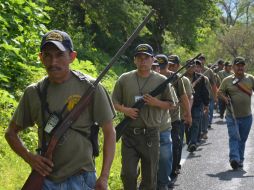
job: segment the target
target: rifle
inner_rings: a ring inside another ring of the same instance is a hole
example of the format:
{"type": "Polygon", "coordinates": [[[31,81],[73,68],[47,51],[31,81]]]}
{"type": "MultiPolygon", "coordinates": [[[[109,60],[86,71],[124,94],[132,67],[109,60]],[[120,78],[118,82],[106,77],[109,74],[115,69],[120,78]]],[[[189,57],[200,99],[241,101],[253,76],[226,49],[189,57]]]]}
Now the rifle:
{"type": "Polygon", "coordinates": [[[240,136],[239,129],[237,127],[237,121],[235,115],[234,109],[232,103],[231,97],[228,95],[227,96],[228,100],[228,104],[226,104],[227,107],[230,114],[233,118],[234,122],[234,124],[237,134],[237,138],[240,142],[241,138],[240,136]]]}
{"type": "MultiPolygon", "coordinates": [[[[43,156],[51,160],[52,160],[52,158],[53,152],[58,142],[62,136],[68,129],[71,125],[73,123],[74,123],[79,116],[80,114],[91,101],[93,95],[95,91],[96,87],[104,76],[113,65],[116,61],[130,45],[133,41],[138,35],[141,30],[151,18],[155,11],[153,9],[145,18],[140,25],[136,28],[132,34],[115,55],[110,61],[110,62],[100,74],[96,80],[91,84],[87,91],[83,94],[81,98],[74,108],[71,111],[58,125],[50,140],[45,154],[41,155],[43,156]]],[[[21,190],[40,190],[42,189],[45,177],[41,175],[40,175],[37,171],[33,170],[32,171],[21,190]]]]}
{"type": "MultiPolygon", "coordinates": [[[[196,56],[188,62],[182,67],[174,73],[163,82],[159,85],[152,91],[148,94],[154,97],[158,95],[163,92],[166,87],[175,77],[175,76],[185,68],[188,66],[193,64],[194,60],[198,58],[201,54],[199,54],[196,56]]],[[[130,117],[126,117],[115,127],[116,133],[116,141],[118,141],[124,132],[127,126],[131,121],[132,120],[130,117]]],[[[133,108],[137,108],[139,111],[145,104],[145,102],[142,98],[136,102],[132,107],[133,108]]]]}

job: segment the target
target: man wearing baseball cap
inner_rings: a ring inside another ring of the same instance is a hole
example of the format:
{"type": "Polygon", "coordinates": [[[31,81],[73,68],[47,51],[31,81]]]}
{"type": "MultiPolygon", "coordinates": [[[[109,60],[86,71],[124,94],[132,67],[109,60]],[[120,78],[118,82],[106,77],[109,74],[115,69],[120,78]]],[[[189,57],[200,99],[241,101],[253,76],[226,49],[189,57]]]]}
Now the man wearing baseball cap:
{"type": "MultiPolygon", "coordinates": [[[[172,151],[178,155],[174,156],[175,160],[175,162],[173,159],[173,164],[171,178],[173,178],[177,176],[180,172],[181,166],[180,164],[182,152],[182,148],[184,136],[184,132],[186,127],[190,127],[192,123],[191,110],[191,106],[193,99],[193,89],[189,80],[187,77],[183,76],[177,83],[174,83],[174,88],[176,92],[178,98],[180,102],[180,107],[178,108],[180,112],[180,118],[172,117],[172,130],[173,148],[177,150],[172,151]],[[174,143],[174,136],[179,136],[180,140],[179,144],[174,143]],[[182,84],[185,90],[185,92],[181,92],[181,84],[182,84]]],[[[169,63],[168,68],[168,70],[172,72],[176,72],[180,67],[180,59],[178,55],[173,54],[168,56],[169,63]]]]}
{"type": "MultiPolygon", "coordinates": [[[[224,79],[225,78],[233,74],[232,70],[231,72],[232,68],[232,64],[230,62],[226,61],[224,65],[224,69],[220,71],[217,73],[220,79],[220,84],[224,79]]],[[[224,117],[224,113],[226,109],[226,106],[223,100],[219,99],[218,100],[219,109],[220,117],[222,120],[224,117]]]]}
{"type": "MultiPolygon", "coordinates": [[[[155,97],[150,96],[148,93],[155,89],[161,83],[167,79],[158,73],[151,70],[152,64],[154,61],[153,48],[148,44],[140,44],[135,48],[134,57],[134,63],[138,69],[123,74],[120,76],[116,83],[113,91],[112,100],[117,111],[124,113],[125,117],[129,117],[133,120],[128,125],[122,136],[122,162],[121,177],[123,184],[124,190],[132,190],[137,189],[137,181],[139,173],[138,170],[138,164],[141,160],[141,181],[139,189],[144,190],[155,190],[157,187],[157,173],[159,158],[160,130],[162,130],[162,124],[167,136],[171,133],[170,132],[167,125],[164,126],[164,121],[170,120],[170,117],[164,118],[168,116],[167,112],[172,106],[172,89],[168,84],[163,93],[155,97]],[[131,107],[140,99],[143,99],[147,104],[140,110],[131,107]]],[[[164,138],[166,143],[171,140],[168,138],[164,138]]],[[[165,185],[167,188],[167,181],[165,185]]]]}
{"type": "Polygon", "coordinates": [[[231,166],[234,170],[243,167],[244,161],[245,144],[247,140],[251,127],[252,121],[251,99],[254,87],[254,78],[252,75],[245,73],[245,65],[246,63],[244,57],[236,57],[233,61],[233,70],[234,74],[227,77],[223,80],[220,86],[219,91],[219,96],[223,99],[227,106],[226,115],[226,120],[228,129],[229,141],[229,161],[231,166]]]}
{"type": "Polygon", "coordinates": [[[69,190],[92,189],[107,189],[108,179],[112,162],[114,157],[115,147],[115,132],[112,123],[115,113],[112,103],[105,89],[99,84],[96,88],[93,98],[93,103],[83,110],[78,118],[63,135],[56,146],[54,151],[52,160],[40,155],[45,153],[54,128],[66,117],[91,85],[94,80],[89,76],[76,71],[72,71],[69,66],[75,59],[77,54],[74,50],[72,41],[69,35],[65,32],[57,30],[53,30],[43,35],[41,43],[39,57],[46,70],[48,75],[40,81],[27,87],[11,120],[5,136],[12,149],[20,156],[36,171],[41,175],[45,177],[43,189],[69,190]],[[96,177],[92,144],[90,138],[90,134],[94,123],[98,123],[102,130],[104,137],[102,170],[98,180],[96,177]],[[23,144],[18,136],[18,133],[29,127],[33,126],[37,123],[39,140],[38,154],[31,153],[23,144]]]}

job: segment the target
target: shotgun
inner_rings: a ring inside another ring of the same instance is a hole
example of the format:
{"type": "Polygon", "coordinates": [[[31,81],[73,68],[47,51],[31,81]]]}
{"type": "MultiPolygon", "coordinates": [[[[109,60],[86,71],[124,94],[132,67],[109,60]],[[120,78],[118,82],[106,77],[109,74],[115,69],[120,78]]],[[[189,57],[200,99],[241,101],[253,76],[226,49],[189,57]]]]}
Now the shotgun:
{"type": "MultiPolygon", "coordinates": [[[[110,62],[100,74],[98,77],[88,89],[82,96],[80,100],[72,110],[60,123],[57,127],[53,135],[50,140],[45,154],[41,155],[43,156],[51,160],[52,160],[52,156],[55,148],[58,142],[62,136],[68,129],[71,125],[72,123],[76,121],[80,114],[91,101],[97,85],[98,85],[101,80],[116,61],[130,45],[133,41],[138,35],[141,30],[147,23],[155,12],[153,9],[145,18],[140,25],[136,28],[132,34],[115,55],[110,61],[110,62]]],[[[42,189],[45,177],[41,175],[40,175],[37,171],[33,170],[32,171],[21,190],[40,190],[42,189]]]]}
{"type": "Polygon", "coordinates": [[[227,96],[228,100],[228,104],[226,104],[226,106],[230,115],[231,115],[234,121],[234,125],[236,132],[237,138],[240,142],[241,140],[241,139],[238,127],[237,126],[237,121],[234,110],[232,103],[232,100],[229,94],[227,96]]]}
{"type": "MultiPolygon", "coordinates": [[[[201,54],[201,53],[199,54],[189,61],[182,67],[169,77],[163,82],[159,85],[152,91],[148,94],[154,97],[158,95],[163,92],[167,85],[175,78],[178,73],[182,71],[182,70],[188,66],[193,64],[195,59],[197,59],[201,54]]],[[[116,126],[115,131],[116,129],[116,141],[118,141],[121,137],[125,130],[127,126],[132,120],[130,117],[126,117],[116,126]]],[[[142,99],[141,99],[135,103],[132,107],[132,108],[136,108],[140,110],[145,104],[145,101],[142,99]]]]}

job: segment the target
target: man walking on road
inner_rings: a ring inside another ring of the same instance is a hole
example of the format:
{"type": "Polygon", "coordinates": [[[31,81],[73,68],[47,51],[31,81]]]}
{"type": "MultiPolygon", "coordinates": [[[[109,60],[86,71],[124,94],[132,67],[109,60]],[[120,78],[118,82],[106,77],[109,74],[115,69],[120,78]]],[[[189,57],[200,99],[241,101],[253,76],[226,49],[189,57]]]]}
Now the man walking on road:
{"type": "Polygon", "coordinates": [[[195,151],[197,147],[198,136],[200,124],[200,120],[202,119],[202,115],[201,112],[206,113],[208,113],[209,97],[209,93],[206,86],[205,82],[205,78],[200,74],[196,72],[196,66],[197,65],[201,65],[201,61],[197,60],[196,59],[195,64],[197,64],[189,67],[186,73],[186,77],[190,80],[192,84],[194,89],[194,92],[193,97],[194,95],[193,104],[191,110],[192,120],[192,124],[189,130],[186,130],[187,134],[189,140],[188,151],[191,152],[195,151]]]}
{"type": "Polygon", "coordinates": [[[249,134],[251,128],[252,122],[251,104],[251,100],[252,92],[254,88],[254,78],[252,75],[245,73],[245,59],[241,57],[236,57],[233,62],[233,68],[234,74],[227,77],[223,81],[219,89],[219,96],[223,99],[227,106],[226,119],[228,131],[229,139],[229,158],[230,164],[233,169],[238,169],[239,167],[243,167],[244,158],[245,144],[249,134]]]}
{"type": "MultiPolygon", "coordinates": [[[[121,177],[124,190],[132,190],[137,189],[138,169],[138,164],[141,160],[141,182],[139,188],[141,190],[155,190],[157,185],[157,173],[159,161],[160,141],[163,140],[163,144],[171,144],[170,131],[171,126],[167,125],[170,121],[170,117],[167,113],[169,109],[173,106],[172,88],[168,84],[163,93],[153,98],[149,93],[167,79],[158,73],[151,70],[152,64],[154,60],[153,51],[152,47],[147,44],[140,44],[135,48],[134,61],[137,69],[123,74],[120,76],[115,85],[112,97],[113,102],[117,111],[121,112],[132,119],[132,121],[127,127],[122,137],[122,147],[121,151],[122,157],[122,164],[121,177]],[[141,98],[143,98],[146,103],[146,105],[140,110],[130,107],[141,98]]],[[[170,147],[167,146],[165,154],[170,153],[170,147]]],[[[159,184],[162,186],[167,187],[167,180],[164,184],[159,184]]],[[[164,165],[165,168],[171,166],[164,165]]],[[[167,179],[169,175],[164,175],[167,179]]]]}
{"type": "Polygon", "coordinates": [[[57,128],[57,124],[63,120],[70,112],[90,86],[93,79],[89,76],[70,69],[70,65],[78,54],[74,50],[72,41],[69,35],[65,32],[57,30],[52,30],[44,35],[42,38],[39,57],[47,72],[48,76],[37,83],[27,87],[11,120],[5,135],[8,143],[15,152],[21,157],[36,171],[42,176],[46,176],[43,186],[43,190],[53,189],[58,190],[103,189],[107,189],[110,168],[113,161],[115,149],[115,131],[112,123],[115,113],[112,103],[105,89],[101,85],[97,85],[92,103],[83,110],[78,118],[64,134],[57,145],[51,160],[38,154],[31,153],[23,144],[18,134],[22,131],[37,124],[38,128],[39,144],[39,152],[45,152],[50,139],[53,133],[53,127],[57,128]],[[104,137],[103,150],[103,163],[100,177],[96,181],[96,175],[94,161],[92,153],[93,149],[90,138],[91,128],[96,121],[102,128],[104,137]]]}
{"type": "MultiPolygon", "coordinates": [[[[228,63],[230,62],[225,62],[224,66],[224,70],[222,70],[217,73],[219,77],[221,82],[223,81],[223,79],[233,74],[232,70],[231,72],[232,68],[232,64],[228,63]]],[[[224,117],[224,111],[225,113],[226,106],[223,100],[219,99],[218,100],[219,110],[220,114],[220,118],[223,119],[224,117]]]]}

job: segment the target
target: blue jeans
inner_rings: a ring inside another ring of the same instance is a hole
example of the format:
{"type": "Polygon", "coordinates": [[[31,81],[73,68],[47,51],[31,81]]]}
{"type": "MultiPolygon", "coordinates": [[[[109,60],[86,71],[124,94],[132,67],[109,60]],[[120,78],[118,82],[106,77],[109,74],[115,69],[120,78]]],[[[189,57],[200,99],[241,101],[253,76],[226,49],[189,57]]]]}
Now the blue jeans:
{"type": "Polygon", "coordinates": [[[193,106],[191,111],[192,117],[192,125],[190,129],[190,140],[189,144],[196,144],[198,139],[199,129],[200,125],[201,115],[202,105],[198,106],[193,106]]]}
{"type": "Polygon", "coordinates": [[[65,181],[58,183],[53,182],[47,179],[45,179],[43,186],[43,190],[93,190],[95,186],[96,180],[96,173],[94,172],[85,172],[78,175],[74,175],[66,179],[65,181]]]}
{"type": "Polygon", "coordinates": [[[251,128],[252,122],[252,115],[246,116],[247,117],[236,118],[236,125],[235,127],[235,122],[232,116],[228,115],[226,115],[226,119],[228,131],[229,139],[229,156],[230,160],[234,160],[242,162],[244,161],[244,156],[245,144],[249,134],[251,128]],[[240,139],[238,138],[238,134],[237,130],[239,131],[240,139]]]}
{"type": "Polygon", "coordinates": [[[172,171],[172,164],[173,160],[172,155],[172,146],[171,131],[169,130],[161,132],[160,133],[160,148],[159,163],[159,167],[157,175],[157,187],[167,185],[170,183],[170,175],[172,171]]]}
{"type": "Polygon", "coordinates": [[[208,125],[211,125],[212,123],[214,108],[214,99],[212,98],[210,98],[209,109],[208,121],[208,125]]]}

